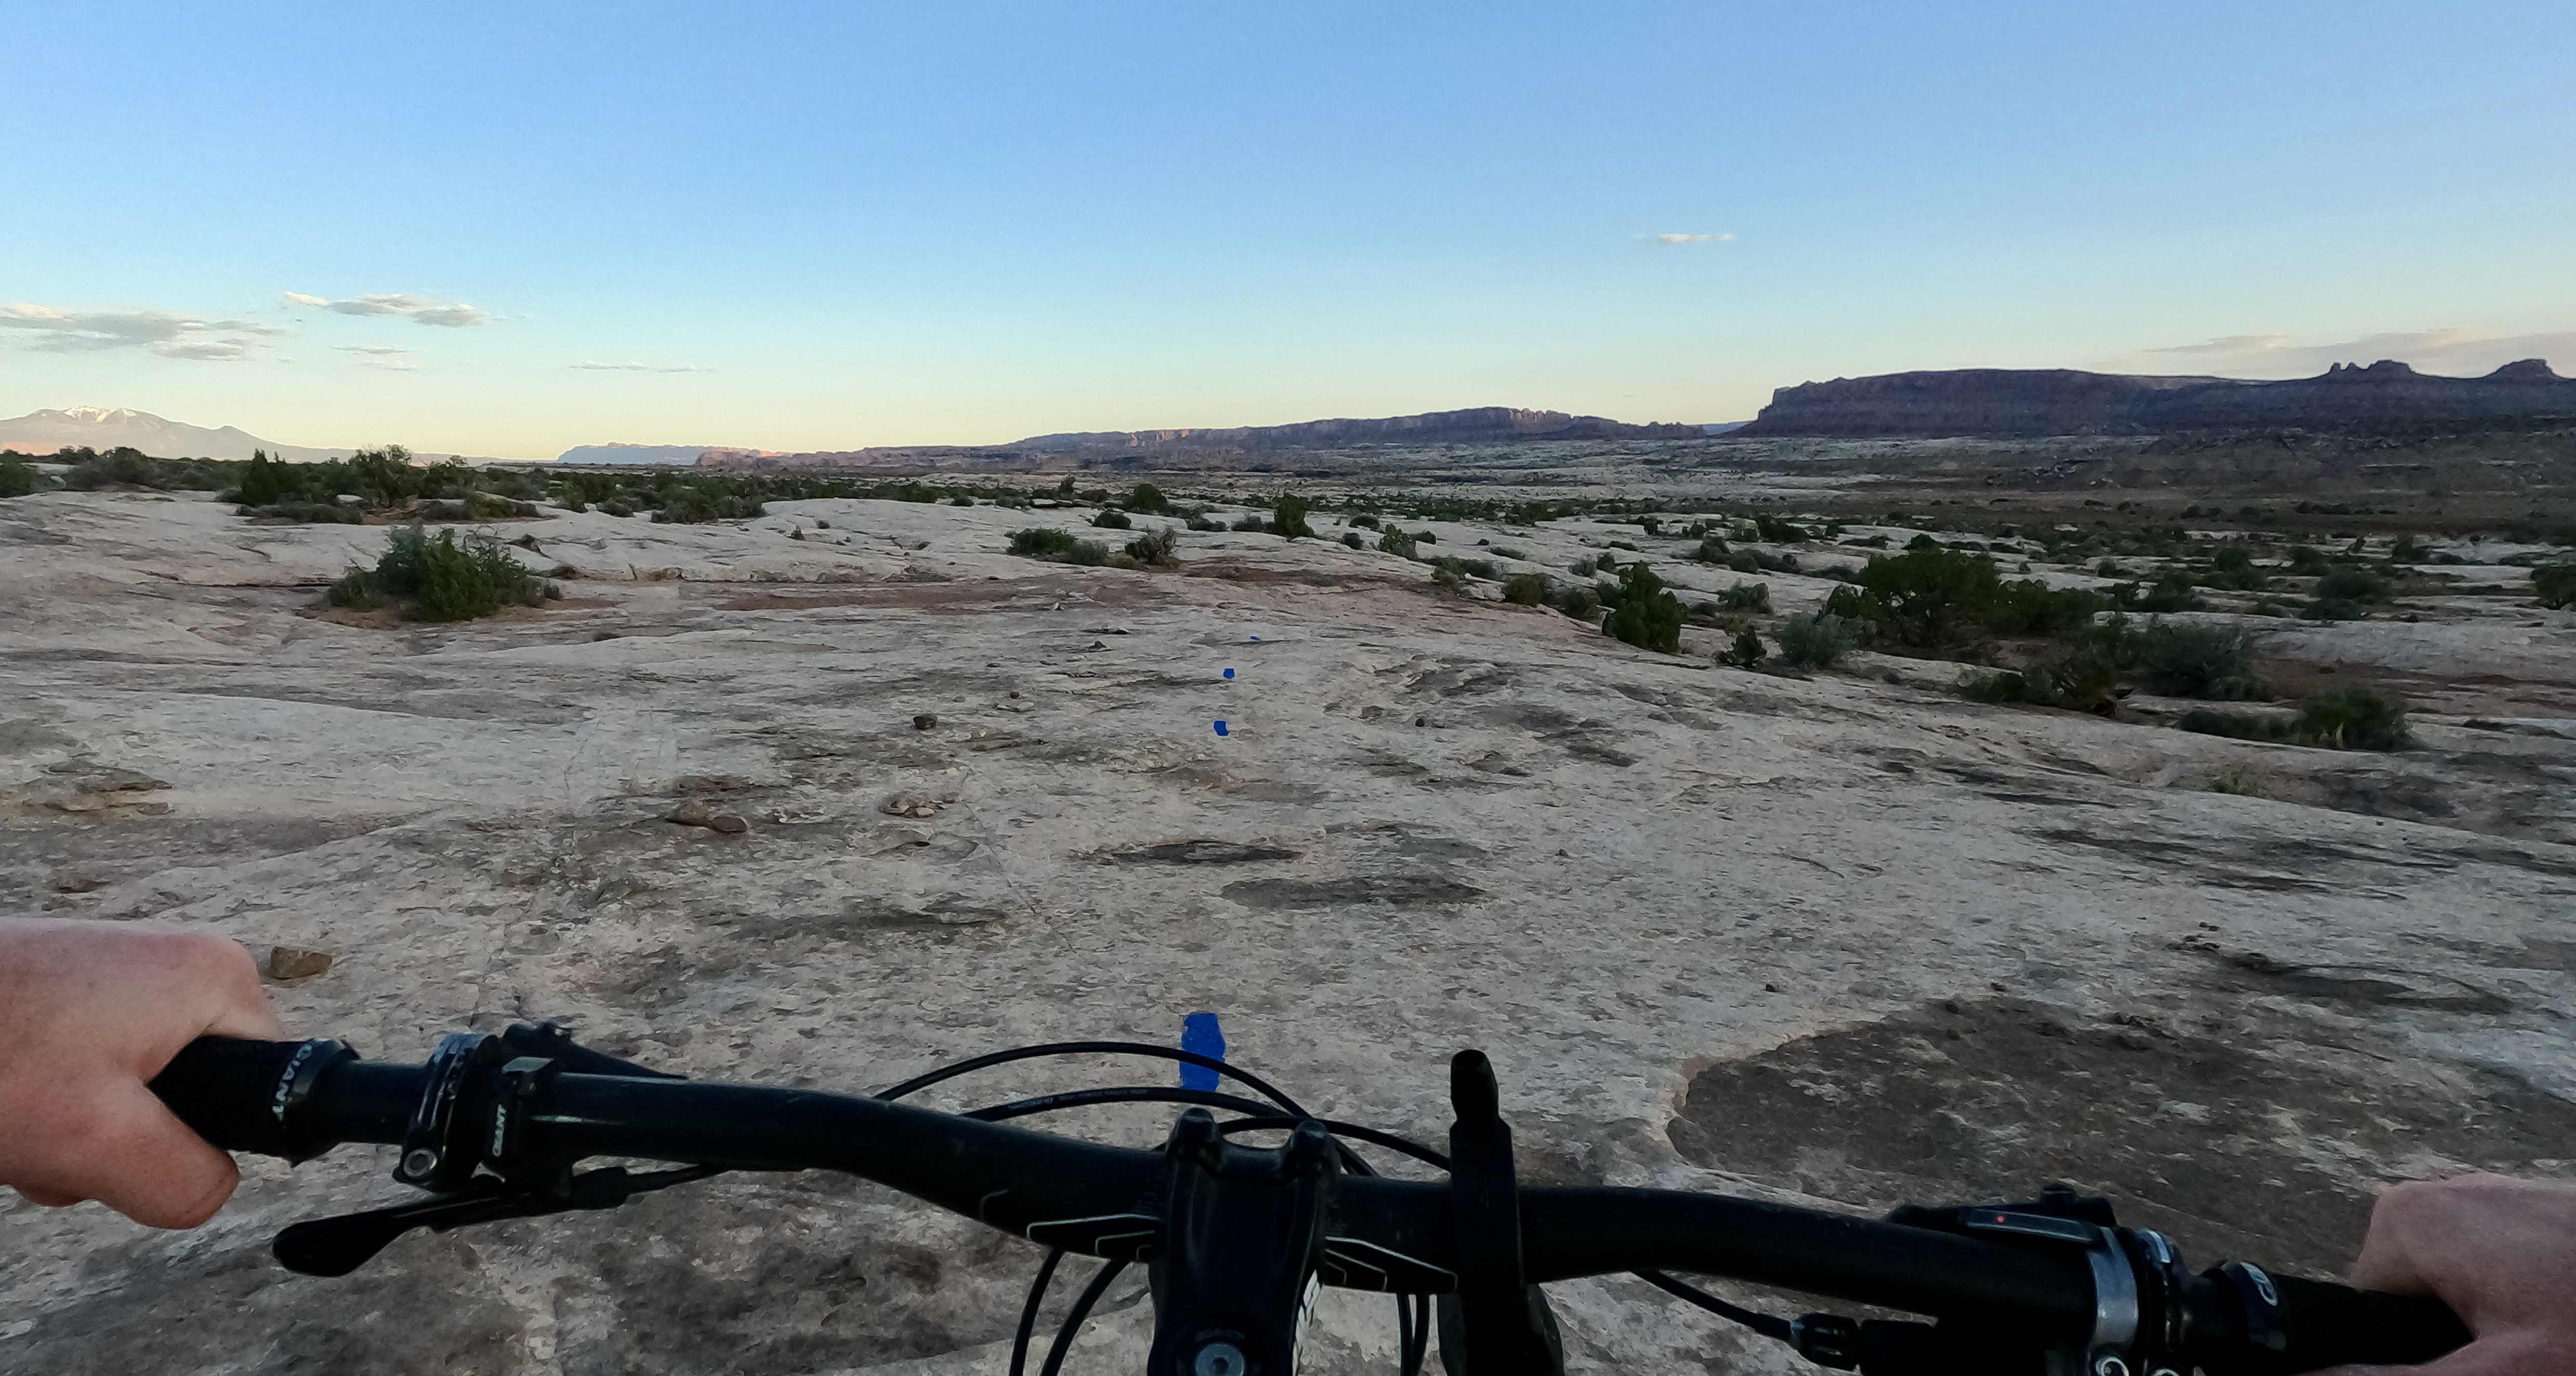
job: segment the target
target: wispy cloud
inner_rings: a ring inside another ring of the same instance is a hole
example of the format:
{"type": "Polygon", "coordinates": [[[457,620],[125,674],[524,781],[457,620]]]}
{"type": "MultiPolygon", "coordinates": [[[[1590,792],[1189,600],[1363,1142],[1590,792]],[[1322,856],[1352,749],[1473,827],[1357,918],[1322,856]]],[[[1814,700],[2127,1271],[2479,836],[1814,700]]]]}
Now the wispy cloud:
{"type": "Polygon", "coordinates": [[[342,345],[334,347],[339,351],[358,355],[359,366],[390,371],[419,371],[417,365],[410,361],[413,351],[405,348],[381,345],[342,345]]]}
{"type": "Polygon", "coordinates": [[[1661,245],[1677,245],[1733,241],[1736,236],[1729,233],[1695,233],[1665,232],[1648,236],[1652,242],[1661,245]]]}
{"type": "Polygon", "coordinates": [[[250,358],[264,339],[286,333],[278,327],[250,321],[207,318],[161,310],[95,311],[19,303],[0,307],[0,330],[29,350],[68,353],[136,348],[166,358],[200,361],[241,361],[250,358]]]}
{"type": "Polygon", "coordinates": [[[2540,357],[2565,370],[2576,365],[2576,331],[2497,336],[2464,326],[2419,331],[2379,333],[2337,342],[2309,344],[2283,332],[2231,335],[2188,344],[2139,349],[2137,359],[2183,356],[2193,359],[2195,367],[2254,377],[2291,377],[2313,375],[2338,362],[2365,364],[2388,358],[2402,361],[2424,372],[2456,376],[2478,376],[2511,361],[2540,357]]]}
{"type": "Polygon", "coordinates": [[[469,303],[440,301],[410,293],[367,294],[338,300],[292,291],[280,293],[287,305],[321,309],[352,316],[399,316],[422,324],[454,328],[478,326],[491,322],[493,314],[469,303]]]}
{"type": "Polygon", "coordinates": [[[634,372],[669,374],[692,373],[710,373],[716,370],[711,368],[691,365],[659,365],[636,362],[616,363],[593,361],[584,361],[567,366],[577,370],[634,372]]]}

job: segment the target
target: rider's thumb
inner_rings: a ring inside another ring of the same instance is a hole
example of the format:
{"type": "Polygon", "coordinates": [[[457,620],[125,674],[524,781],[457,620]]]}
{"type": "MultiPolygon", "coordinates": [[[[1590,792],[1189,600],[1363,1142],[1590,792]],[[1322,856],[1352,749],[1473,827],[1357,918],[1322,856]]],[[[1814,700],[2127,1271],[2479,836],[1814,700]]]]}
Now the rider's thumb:
{"type": "Polygon", "coordinates": [[[78,1158],[54,1181],[146,1225],[171,1229],[195,1227],[212,1217],[238,1185],[238,1172],[231,1158],[196,1135],[141,1083],[128,1081],[99,1091],[78,1158]]]}

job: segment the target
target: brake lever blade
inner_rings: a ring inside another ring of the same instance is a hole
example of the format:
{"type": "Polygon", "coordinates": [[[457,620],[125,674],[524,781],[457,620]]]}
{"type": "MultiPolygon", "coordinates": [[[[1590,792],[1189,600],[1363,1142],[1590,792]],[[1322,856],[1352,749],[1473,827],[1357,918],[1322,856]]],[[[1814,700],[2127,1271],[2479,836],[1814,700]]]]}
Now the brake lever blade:
{"type": "Polygon", "coordinates": [[[355,1271],[406,1232],[422,1226],[438,1231],[466,1224],[551,1211],[556,1205],[540,1196],[494,1193],[471,1198],[448,1196],[419,1203],[297,1223],[281,1231],[272,1243],[272,1255],[289,1270],[318,1277],[342,1277],[355,1271]]]}

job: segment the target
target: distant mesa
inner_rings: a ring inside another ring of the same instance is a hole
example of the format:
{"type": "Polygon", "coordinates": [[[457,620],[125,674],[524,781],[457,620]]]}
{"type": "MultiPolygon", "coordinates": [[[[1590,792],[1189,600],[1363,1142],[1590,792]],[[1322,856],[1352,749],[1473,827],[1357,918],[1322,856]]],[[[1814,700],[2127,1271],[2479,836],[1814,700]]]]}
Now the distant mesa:
{"type": "Polygon", "coordinates": [[[272,457],[308,462],[349,457],[353,449],[327,449],[277,444],[229,426],[212,429],[172,421],[133,409],[81,406],[41,410],[0,421],[0,448],[33,455],[48,455],[66,447],[104,451],[125,446],[153,456],[247,460],[254,450],[266,450],[272,457]]]}
{"type": "Polygon", "coordinates": [[[557,462],[569,464],[612,465],[653,465],[668,464],[695,465],[712,446],[700,445],[659,445],[612,442],[604,444],[579,446],[567,450],[558,456],[557,462]]]}
{"type": "Polygon", "coordinates": [[[2543,359],[2510,363],[2479,379],[2424,375],[2403,362],[2385,359],[2367,366],[2337,364],[2314,378],[2256,382],[2215,377],[2115,375],[2068,370],[1974,369],[1914,372],[1808,383],[1779,389],[1754,422],[1733,433],[1743,437],[2023,437],[2086,434],[2151,434],[2247,428],[2379,431],[2576,421],[2576,382],[2557,376],[2543,359]]]}
{"type": "Polygon", "coordinates": [[[1490,407],[1371,419],[1330,419],[1274,426],[1048,434],[991,446],[902,446],[787,453],[754,449],[710,448],[697,458],[702,465],[729,467],[814,467],[1030,471],[1076,463],[1122,467],[1179,461],[1198,462],[1388,445],[1431,446],[1560,440],[1700,438],[1718,428],[1692,424],[1639,424],[1545,410],[1490,407]]]}

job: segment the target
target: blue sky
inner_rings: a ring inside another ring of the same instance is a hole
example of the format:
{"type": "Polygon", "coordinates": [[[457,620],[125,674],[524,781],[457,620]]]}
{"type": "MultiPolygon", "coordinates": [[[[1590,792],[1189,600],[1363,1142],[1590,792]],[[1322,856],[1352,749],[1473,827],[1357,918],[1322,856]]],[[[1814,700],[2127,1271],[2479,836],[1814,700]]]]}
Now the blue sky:
{"type": "Polygon", "coordinates": [[[534,457],[606,440],[804,448],[1006,440],[1043,431],[1269,423],[1500,404],[1685,422],[1748,418],[1781,384],[1912,368],[2012,365],[2284,377],[2388,355],[2463,374],[2535,354],[2576,373],[2576,11],[2559,3],[1901,4],[1019,4],[861,5],[33,6],[9,6],[17,73],[0,144],[0,410],[120,404],[305,445],[401,442],[423,451],[534,457]]]}

